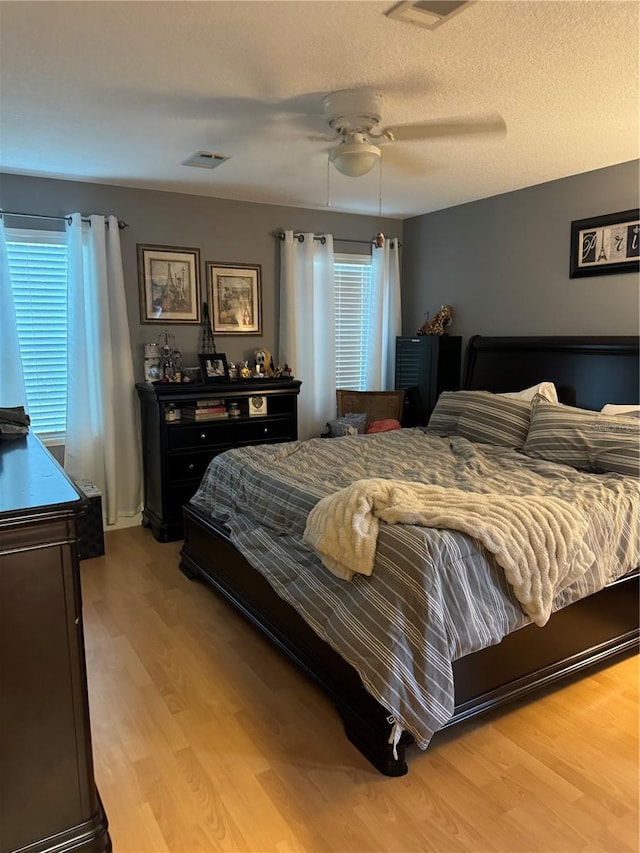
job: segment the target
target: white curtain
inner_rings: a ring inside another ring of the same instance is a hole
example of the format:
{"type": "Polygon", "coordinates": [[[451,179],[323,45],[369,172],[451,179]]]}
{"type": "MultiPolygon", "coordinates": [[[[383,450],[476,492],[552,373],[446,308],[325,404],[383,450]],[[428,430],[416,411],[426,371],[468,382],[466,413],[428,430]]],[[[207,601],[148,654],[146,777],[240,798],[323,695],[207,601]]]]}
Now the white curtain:
{"type": "Polygon", "coordinates": [[[0,406],[4,407],[27,406],[26,393],[18,337],[14,301],[7,252],[5,228],[3,221],[0,217],[0,351],[2,366],[0,370],[0,406]]]}
{"type": "Polygon", "coordinates": [[[116,217],[89,216],[90,223],[83,226],[81,214],[73,213],[68,226],[68,286],[69,290],[68,337],[67,427],[65,446],[65,468],[71,477],[78,480],[89,480],[101,490],[104,520],[110,526],[120,519],[135,516],[141,509],[142,488],[139,415],[135,392],[134,374],[127,315],[118,223],[116,217]]]}
{"type": "Polygon", "coordinates": [[[393,390],[395,382],[395,338],[401,334],[401,304],[399,250],[399,241],[395,238],[385,240],[382,247],[373,246],[372,251],[372,277],[371,308],[369,330],[369,346],[370,354],[367,373],[367,390],[393,390]]]}
{"type": "Polygon", "coordinates": [[[302,241],[291,231],[285,231],[281,249],[280,321],[279,352],[279,363],[286,363],[292,368],[294,376],[302,381],[298,407],[298,435],[301,440],[320,436],[328,421],[334,417],[336,409],[335,348],[335,295],[333,265],[333,239],[331,235],[324,235],[324,240],[315,239],[312,233],[302,234],[302,241]]]}

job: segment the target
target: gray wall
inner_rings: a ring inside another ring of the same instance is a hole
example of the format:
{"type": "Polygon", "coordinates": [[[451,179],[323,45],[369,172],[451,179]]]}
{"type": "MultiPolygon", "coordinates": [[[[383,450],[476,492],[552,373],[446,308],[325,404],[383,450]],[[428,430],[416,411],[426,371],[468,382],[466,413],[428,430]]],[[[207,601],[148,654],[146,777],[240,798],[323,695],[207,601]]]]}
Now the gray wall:
{"type": "Polygon", "coordinates": [[[571,221],[639,207],[639,161],[633,161],[421,216],[404,221],[403,278],[403,334],[414,334],[429,311],[432,316],[446,302],[454,307],[454,321],[449,331],[467,338],[473,334],[504,335],[638,334],[639,322],[639,280],[635,273],[569,279],[571,221]]]}
{"type": "MultiPolygon", "coordinates": [[[[573,220],[635,208],[639,203],[639,161],[633,161],[410,219],[398,220],[232,201],[190,195],[12,175],[0,175],[0,199],[3,209],[57,215],[79,210],[84,213],[113,213],[130,224],[121,234],[131,333],[137,378],[142,378],[142,350],[144,342],[153,341],[166,326],[140,324],[136,251],[136,243],[199,247],[203,270],[205,260],[257,263],[262,265],[263,309],[262,337],[218,336],[216,345],[232,360],[248,358],[262,345],[277,355],[279,242],[272,235],[275,230],[330,231],[334,236],[369,241],[378,230],[402,240],[403,333],[413,335],[429,311],[433,315],[444,302],[454,306],[454,322],[449,331],[467,338],[474,334],[637,334],[639,325],[639,288],[636,274],[608,275],[578,279],[569,279],[570,225],[573,220]]],[[[196,362],[199,328],[187,325],[168,325],[189,364],[196,362]]],[[[339,251],[363,251],[360,244],[336,244],[339,251]]],[[[20,220],[20,225],[42,227],[37,221],[20,220]]],[[[7,217],[7,225],[19,223],[7,217]]]]}
{"type": "MultiPolygon", "coordinates": [[[[123,260],[133,352],[137,379],[142,379],[143,345],[156,340],[159,333],[166,328],[173,333],[188,365],[197,363],[199,326],[179,324],[141,324],[139,307],[136,244],[142,243],[199,248],[203,275],[205,261],[259,263],[262,268],[263,336],[216,336],[217,349],[233,361],[252,357],[254,349],[265,347],[277,358],[278,324],[278,288],[280,241],[272,236],[273,232],[284,229],[332,233],[335,237],[370,241],[378,231],[402,238],[402,222],[398,220],[224,200],[193,195],[3,174],[0,178],[0,203],[5,210],[63,216],[71,212],[113,214],[130,225],[121,234],[123,260]]],[[[52,227],[44,221],[7,218],[7,226],[52,227]]],[[[366,246],[338,242],[335,250],[346,252],[362,252],[366,246]]]]}

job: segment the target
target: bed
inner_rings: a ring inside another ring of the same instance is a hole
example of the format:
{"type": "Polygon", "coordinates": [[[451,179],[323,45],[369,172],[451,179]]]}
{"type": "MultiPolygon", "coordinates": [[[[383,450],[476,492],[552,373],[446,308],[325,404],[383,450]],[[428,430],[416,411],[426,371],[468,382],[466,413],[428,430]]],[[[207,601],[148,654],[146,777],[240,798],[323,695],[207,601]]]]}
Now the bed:
{"type": "MultiPolygon", "coordinates": [[[[426,721],[418,718],[422,712],[395,705],[388,697],[399,691],[380,685],[363,659],[369,656],[352,639],[347,653],[326,625],[316,625],[315,616],[293,601],[288,589],[297,567],[309,589],[330,589],[331,595],[380,595],[375,586],[388,582],[378,564],[370,577],[358,576],[355,583],[337,579],[323,567],[307,566],[309,550],[301,541],[301,530],[290,532],[288,520],[274,517],[265,529],[255,521],[255,503],[245,517],[211,516],[205,493],[224,483],[223,468],[231,484],[238,477],[238,488],[245,490],[255,463],[233,451],[212,463],[213,474],[184,508],[184,540],[179,567],[189,577],[205,580],[252,621],[331,696],[342,719],[348,738],[379,771],[392,777],[407,773],[406,747],[414,741],[425,748],[432,733],[583,670],[636,650],[638,638],[638,573],[636,565],[593,593],[588,575],[581,588],[570,585],[555,599],[554,610],[542,628],[532,622],[515,601],[510,586],[500,581],[498,594],[504,625],[479,649],[476,640],[460,642],[448,655],[433,651],[439,642],[436,631],[433,645],[423,644],[424,667],[451,682],[440,700],[438,680],[422,685],[426,721]],[[285,562],[293,573],[288,581],[266,580],[271,555],[274,563],[285,562]],[[249,540],[257,544],[261,557],[247,550],[249,540]]],[[[477,336],[469,340],[462,387],[498,393],[513,392],[546,380],[555,384],[561,402],[598,412],[603,405],[638,403],[638,339],[633,337],[489,338],[477,336]]],[[[306,453],[311,468],[314,454],[345,451],[350,442],[358,447],[358,437],[265,447],[251,452],[259,463],[275,469],[289,464],[287,456],[306,453]]],[[[431,455],[444,450],[422,430],[400,430],[396,436],[366,436],[364,442],[387,442],[393,456],[404,441],[410,453],[431,455]]],[[[449,531],[415,531],[412,525],[382,525],[376,559],[385,560],[385,546],[394,551],[405,530],[427,537],[424,550],[437,549],[440,536],[449,536],[449,531]]],[[[394,652],[380,651],[394,669],[404,653],[399,641],[412,631],[391,623],[394,652]]],[[[461,597],[459,621],[484,624],[477,614],[475,592],[461,597]]],[[[337,479],[306,496],[301,473],[299,489],[310,508],[337,485],[337,479]]],[[[456,547],[466,541],[475,561],[483,546],[457,532],[456,547]]],[[[515,463],[510,449],[503,458],[497,450],[493,463],[498,469],[515,463]]],[[[501,576],[490,554],[487,573],[495,580],[501,576]]],[[[459,443],[466,454],[476,446],[464,440],[459,443]]],[[[411,479],[413,470],[405,465],[402,477],[411,479]]],[[[527,463],[533,471],[550,463],[527,463]]],[[[335,611],[343,607],[338,598],[331,599],[335,611]]],[[[238,503],[258,500],[247,493],[238,503]]],[[[442,550],[451,551],[450,541],[443,540],[442,550]]],[[[478,570],[478,583],[485,583],[484,575],[478,570]]],[[[443,649],[452,638],[440,638],[443,649]]],[[[288,491],[298,491],[292,480],[288,491]]]]}

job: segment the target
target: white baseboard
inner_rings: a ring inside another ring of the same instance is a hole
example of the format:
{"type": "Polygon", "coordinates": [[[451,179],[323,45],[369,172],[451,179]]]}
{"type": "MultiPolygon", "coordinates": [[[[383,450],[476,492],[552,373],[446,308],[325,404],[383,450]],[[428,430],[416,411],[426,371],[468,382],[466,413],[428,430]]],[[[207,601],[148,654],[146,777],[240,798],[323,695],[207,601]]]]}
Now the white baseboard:
{"type": "Polygon", "coordinates": [[[104,532],[107,533],[112,531],[141,525],[142,521],[142,513],[137,513],[136,515],[129,517],[120,517],[116,523],[111,525],[104,524],[104,532]]]}

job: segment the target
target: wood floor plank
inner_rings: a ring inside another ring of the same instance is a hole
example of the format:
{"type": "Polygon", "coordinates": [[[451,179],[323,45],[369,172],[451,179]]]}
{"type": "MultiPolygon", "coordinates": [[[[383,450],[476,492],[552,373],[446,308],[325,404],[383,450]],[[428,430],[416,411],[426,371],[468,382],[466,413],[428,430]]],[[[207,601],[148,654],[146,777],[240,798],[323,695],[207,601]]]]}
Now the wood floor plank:
{"type": "Polygon", "coordinates": [[[427,752],[409,748],[409,776],[391,780],[378,774],[346,739],[341,721],[327,697],[233,608],[205,585],[187,580],[177,569],[180,543],[158,544],[147,529],[131,528],[106,534],[106,556],[81,562],[90,703],[96,779],[109,818],[115,853],[218,853],[374,853],[638,853],[638,658],[630,657],[436,735],[427,752]]]}

